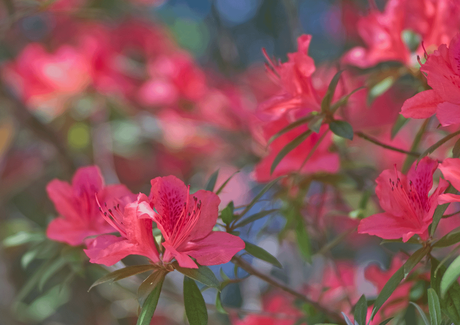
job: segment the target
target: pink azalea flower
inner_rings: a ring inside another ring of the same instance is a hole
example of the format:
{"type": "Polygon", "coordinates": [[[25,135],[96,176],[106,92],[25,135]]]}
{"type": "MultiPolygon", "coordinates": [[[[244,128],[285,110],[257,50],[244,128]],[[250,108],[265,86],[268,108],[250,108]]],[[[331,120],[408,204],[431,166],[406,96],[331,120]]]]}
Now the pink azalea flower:
{"type": "Polygon", "coordinates": [[[415,118],[427,118],[435,114],[440,122],[443,126],[460,123],[460,34],[457,34],[451,41],[449,47],[443,43],[434,53],[428,56],[426,63],[422,65],[421,70],[427,73],[427,82],[433,89],[424,91],[419,93],[405,102],[401,110],[401,114],[406,117],[415,118]]]}
{"type": "Polygon", "coordinates": [[[47,228],[47,235],[50,239],[61,242],[67,243],[73,246],[81,245],[86,237],[106,233],[113,232],[112,227],[101,217],[96,200],[96,196],[103,201],[109,201],[117,199],[136,199],[130,191],[123,185],[113,185],[105,186],[99,168],[95,166],[91,166],[78,169],[72,180],[72,184],[55,179],[47,185],[47,189],[48,195],[53,202],[60,216],[52,221],[47,228]]]}
{"type": "MultiPolygon", "coordinates": [[[[456,158],[446,158],[439,166],[439,168],[443,174],[445,179],[450,182],[455,189],[460,189],[460,159],[456,158]]],[[[439,204],[443,204],[451,202],[460,202],[460,195],[447,193],[439,196],[438,201],[439,204]]]]}
{"type": "MultiPolygon", "coordinates": [[[[453,36],[460,24],[460,5],[453,0],[423,0],[419,1],[405,0],[389,0],[386,5],[384,12],[380,12],[376,7],[371,8],[369,15],[361,18],[357,23],[357,29],[366,46],[359,46],[355,47],[345,54],[343,61],[361,68],[368,68],[385,61],[397,61],[410,66],[415,63],[409,49],[404,42],[402,35],[404,31],[409,30],[418,34],[427,46],[438,46],[453,36]]],[[[420,45],[415,52],[420,55],[425,51],[420,45]]]]}
{"type": "Polygon", "coordinates": [[[397,239],[402,237],[403,241],[407,242],[413,235],[418,234],[422,240],[428,240],[428,227],[432,222],[433,213],[437,205],[438,196],[447,188],[448,184],[445,180],[440,179],[438,187],[430,197],[428,195],[433,185],[433,174],[439,164],[435,161],[425,156],[419,163],[417,167],[416,161],[407,176],[396,170],[385,169],[376,180],[377,184],[376,191],[381,206],[386,212],[376,214],[361,220],[358,230],[359,233],[365,233],[378,236],[385,239],[397,239]]]}
{"type": "Polygon", "coordinates": [[[219,197],[212,192],[203,190],[190,194],[189,189],[181,180],[173,176],[157,177],[151,181],[151,191],[148,198],[144,195],[140,195],[139,200],[140,218],[147,218],[155,221],[164,238],[163,246],[165,250],[162,258],[164,263],[169,263],[174,257],[181,267],[198,268],[192,257],[201,265],[213,265],[227,263],[238,252],[244,248],[244,243],[239,237],[220,231],[213,231],[218,215],[219,197]]]}

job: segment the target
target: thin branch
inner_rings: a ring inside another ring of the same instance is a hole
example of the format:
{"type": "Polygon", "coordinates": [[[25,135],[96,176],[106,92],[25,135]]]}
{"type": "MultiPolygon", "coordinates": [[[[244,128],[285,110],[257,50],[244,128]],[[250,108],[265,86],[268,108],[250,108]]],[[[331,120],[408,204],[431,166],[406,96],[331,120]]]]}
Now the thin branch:
{"type": "Polygon", "coordinates": [[[406,154],[411,156],[418,157],[420,156],[420,153],[411,151],[409,151],[394,147],[383,143],[374,138],[367,135],[362,132],[358,131],[353,133],[355,134],[355,135],[377,145],[390,150],[406,154]]]}
{"type": "Polygon", "coordinates": [[[305,302],[309,304],[321,312],[328,316],[331,320],[340,324],[345,324],[342,317],[338,313],[329,310],[321,305],[317,302],[310,299],[303,294],[292,289],[281,283],[268,275],[264,274],[257,270],[251,265],[238,256],[234,256],[231,261],[250,274],[255,276],[271,285],[280,289],[288,293],[296,298],[305,302]]]}

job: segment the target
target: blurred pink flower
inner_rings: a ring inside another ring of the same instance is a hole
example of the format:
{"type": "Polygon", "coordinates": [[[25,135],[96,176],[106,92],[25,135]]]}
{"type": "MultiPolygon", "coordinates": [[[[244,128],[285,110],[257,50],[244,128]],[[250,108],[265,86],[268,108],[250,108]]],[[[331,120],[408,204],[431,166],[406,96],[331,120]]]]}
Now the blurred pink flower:
{"type": "Polygon", "coordinates": [[[397,239],[402,237],[403,241],[406,242],[414,235],[419,234],[422,240],[428,240],[428,227],[432,222],[433,213],[437,205],[438,196],[446,189],[448,185],[447,181],[440,179],[438,187],[430,197],[428,195],[433,185],[433,174],[437,168],[438,164],[435,160],[425,157],[419,163],[415,162],[411,168],[407,176],[396,170],[384,170],[376,180],[377,184],[376,191],[381,206],[386,212],[373,215],[361,220],[358,230],[359,233],[365,233],[387,239],[397,239]]]}
{"type": "MultiPolygon", "coordinates": [[[[460,158],[446,158],[439,166],[439,168],[443,174],[445,179],[450,182],[455,189],[460,189],[460,158]]],[[[441,194],[438,199],[438,204],[442,204],[450,202],[460,202],[460,195],[447,193],[445,194],[441,194]]]]}
{"type": "Polygon", "coordinates": [[[190,196],[189,189],[181,180],[173,176],[157,177],[151,181],[152,187],[148,198],[141,194],[139,198],[139,217],[155,221],[165,240],[163,244],[165,251],[162,258],[164,263],[169,263],[174,257],[181,267],[197,268],[196,264],[191,258],[195,258],[198,263],[204,265],[214,265],[228,262],[238,252],[244,248],[244,243],[240,238],[225,232],[213,231],[218,215],[218,207],[220,200],[217,195],[210,191],[200,190],[190,196]]]}
{"type": "Polygon", "coordinates": [[[105,186],[99,168],[95,166],[89,166],[77,170],[72,180],[72,184],[55,179],[47,185],[47,189],[48,195],[53,202],[60,216],[52,221],[47,228],[47,237],[53,240],[67,243],[73,246],[81,245],[86,237],[106,233],[113,232],[112,227],[101,217],[96,200],[96,195],[101,201],[106,202],[116,200],[135,200],[134,195],[123,185],[113,185],[105,186]]]}
{"type": "Polygon", "coordinates": [[[421,92],[405,101],[400,113],[407,118],[427,118],[435,114],[442,125],[446,126],[460,123],[460,34],[457,34],[450,42],[449,48],[444,43],[432,54],[428,55],[426,63],[422,65],[421,70],[427,74],[427,81],[432,89],[421,92]]]}
{"type": "MultiPolygon", "coordinates": [[[[366,46],[356,46],[344,55],[343,62],[363,68],[368,68],[385,61],[397,61],[409,66],[414,64],[410,51],[404,42],[402,35],[404,31],[412,31],[419,35],[427,47],[438,46],[452,38],[460,26],[460,4],[454,0],[423,0],[419,1],[405,0],[389,0],[386,5],[384,12],[380,12],[374,5],[368,15],[359,19],[357,23],[357,29],[366,46]]],[[[420,45],[415,52],[420,55],[425,51],[420,45]]]]}

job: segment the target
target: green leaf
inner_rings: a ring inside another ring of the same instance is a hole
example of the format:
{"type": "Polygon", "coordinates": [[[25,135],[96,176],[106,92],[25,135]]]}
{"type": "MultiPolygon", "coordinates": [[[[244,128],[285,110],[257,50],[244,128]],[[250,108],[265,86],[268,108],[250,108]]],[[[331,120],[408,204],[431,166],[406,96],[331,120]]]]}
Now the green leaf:
{"type": "Polygon", "coordinates": [[[165,277],[167,273],[165,270],[154,270],[154,272],[147,277],[138,288],[138,300],[140,305],[142,306],[145,300],[149,295],[156,287],[160,282],[163,282],[165,277]]]}
{"type": "Polygon", "coordinates": [[[161,280],[151,292],[143,304],[142,307],[139,317],[137,321],[137,325],[150,325],[153,316],[158,303],[163,283],[161,280]]]}
{"type": "Polygon", "coordinates": [[[282,178],[284,178],[287,176],[281,176],[277,178],[268,183],[253,199],[240,214],[239,217],[240,218],[246,214],[257,202],[268,190],[282,178]]]}
{"type": "Polygon", "coordinates": [[[409,118],[405,118],[403,115],[399,115],[397,120],[393,126],[391,130],[391,139],[393,139],[402,128],[410,119],[409,118]]]}
{"type": "Polygon", "coordinates": [[[384,287],[379,294],[377,298],[374,303],[374,307],[372,312],[371,319],[372,320],[378,311],[391,295],[398,286],[403,279],[405,279],[410,272],[421,260],[430,250],[429,246],[423,247],[418,250],[408,259],[404,265],[399,268],[387,282],[384,287]]]}
{"type": "Polygon", "coordinates": [[[329,125],[331,131],[338,136],[339,136],[346,139],[353,140],[353,135],[354,135],[352,126],[347,122],[345,121],[337,120],[333,120],[329,125]]]}
{"type": "Polygon", "coordinates": [[[219,195],[228,183],[233,177],[233,176],[241,171],[238,171],[240,170],[236,171],[228,178],[227,179],[219,188],[216,192],[217,195],[219,195]]]}
{"type": "Polygon", "coordinates": [[[19,232],[13,235],[8,237],[3,240],[3,246],[6,247],[10,247],[22,245],[27,243],[40,241],[44,239],[44,235],[41,233],[30,233],[23,231],[19,231],[19,232]]]}
{"type": "Polygon", "coordinates": [[[61,257],[59,257],[50,265],[42,275],[38,284],[38,288],[41,292],[42,291],[44,286],[48,280],[60,270],[67,264],[67,261],[61,257]]]}
{"type": "MultiPolygon", "coordinates": [[[[444,296],[441,296],[440,300],[440,304],[442,312],[446,314],[455,325],[460,325],[460,285],[457,283],[453,283],[451,287],[444,296]]],[[[433,257],[431,259],[431,288],[433,288],[439,297],[441,284],[441,280],[443,277],[447,267],[438,264],[440,262],[433,257]]]]}
{"type": "Polygon", "coordinates": [[[390,318],[385,320],[380,323],[379,325],[385,325],[389,323],[393,318],[393,317],[390,318]]]}
{"type": "Polygon", "coordinates": [[[280,151],[275,158],[271,166],[270,173],[272,175],[274,171],[283,158],[289,153],[297,147],[310,136],[312,130],[308,130],[302,133],[290,142],[281,150],[280,151]]]}
{"type": "Polygon", "coordinates": [[[219,171],[220,170],[216,170],[210,177],[208,181],[205,189],[208,191],[209,191],[213,192],[214,190],[215,185],[218,177],[219,171]]]}
{"type": "Polygon", "coordinates": [[[234,229],[245,226],[246,225],[250,223],[260,219],[270,214],[278,211],[278,209],[270,209],[272,210],[267,210],[256,213],[240,221],[233,227],[234,229]]]}
{"type": "Polygon", "coordinates": [[[413,302],[410,302],[410,304],[412,304],[418,311],[423,320],[425,325],[430,325],[430,323],[427,318],[426,315],[419,305],[413,302]]]}
{"type": "Polygon", "coordinates": [[[311,246],[310,237],[307,231],[306,226],[303,219],[301,215],[296,213],[298,216],[296,217],[297,221],[295,229],[296,237],[298,246],[302,255],[308,263],[311,263],[312,250],[311,246]]]}
{"type": "Polygon", "coordinates": [[[452,150],[452,154],[453,158],[459,158],[460,156],[460,139],[458,139],[455,144],[452,150]]]}
{"type": "Polygon", "coordinates": [[[179,272],[190,278],[195,280],[207,286],[217,288],[219,291],[220,283],[212,271],[206,266],[199,265],[197,269],[183,268],[179,266],[177,262],[173,262],[172,264],[174,268],[179,272]]]}
{"type": "Polygon", "coordinates": [[[367,105],[370,106],[375,99],[376,98],[381,95],[385,92],[392,86],[395,81],[395,79],[393,76],[389,76],[378,83],[371,88],[368,94],[367,101],[367,105]]]}
{"type": "Polygon", "coordinates": [[[409,50],[411,53],[415,52],[418,48],[422,39],[420,35],[414,31],[410,29],[406,29],[401,32],[401,38],[406,46],[409,50]]]}
{"type": "Polygon", "coordinates": [[[288,132],[301,125],[306,124],[318,115],[308,115],[308,116],[301,118],[290,124],[274,135],[269,139],[267,144],[269,145],[270,144],[279,137],[284,134],[288,132]]]}
{"type": "Polygon", "coordinates": [[[154,269],[154,266],[150,264],[146,265],[138,265],[130,266],[117,270],[106,275],[100,278],[92,284],[88,291],[90,291],[93,287],[106,282],[112,282],[120,280],[124,278],[130,277],[130,276],[146,272],[150,270],[154,269]]]}
{"type": "Polygon", "coordinates": [[[223,307],[221,300],[221,293],[219,292],[217,292],[215,306],[216,304],[216,310],[220,313],[224,314],[228,314],[226,310],[223,307]]]}
{"type": "Polygon", "coordinates": [[[191,279],[187,277],[184,277],[183,293],[184,295],[184,304],[187,317],[190,325],[206,325],[208,320],[208,316],[205,302],[202,296],[201,292],[195,282],[191,279]]]}
{"type": "MultiPolygon", "coordinates": [[[[441,325],[442,321],[442,317],[440,303],[439,299],[434,289],[429,287],[428,292],[428,303],[430,315],[431,325],[441,325]]],[[[442,281],[441,283],[441,289],[442,287],[442,281]]]]}
{"type": "MultiPolygon", "coordinates": [[[[445,203],[447,204],[440,205],[436,208],[433,215],[433,219],[432,223],[430,227],[430,235],[433,236],[441,219],[448,207],[450,203],[445,203]]],[[[455,193],[457,192],[455,188],[451,185],[446,189],[447,190],[443,193],[455,193]]]]}
{"type": "Polygon", "coordinates": [[[272,255],[262,248],[246,241],[245,242],[245,250],[250,254],[255,257],[271,264],[279,268],[283,268],[280,262],[272,255]]]}
{"type": "Polygon", "coordinates": [[[460,275],[460,256],[458,256],[449,266],[445,272],[443,277],[442,278],[440,286],[441,288],[441,296],[444,297],[447,291],[458,278],[460,275]]]}
{"type": "Polygon", "coordinates": [[[358,324],[359,325],[365,325],[366,323],[367,309],[367,301],[364,295],[362,295],[356,304],[354,308],[354,319],[358,324]]]}
{"type": "Polygon", "coordinates": [[[233,221],[235,217],[234,214],[234,205],[233,201],[230,201],[226,208],[223,209],[221,213],[221,218],[224,223],[228,225],[229,224],[233,221]]]}
{"type": "Polygon", "coordinates": [[[341,76],[344,70],[340,70],[335,74],[330,83],[328,87],[328,89],[321,103],[321,110],[324,114],[330,110],[331,102],[341,76]]]}
{"type": "Polygon", "coordinates": [[[458,135],[460,134],[460,130],[448,135],[437,142],[431,146],[424,152],[422,153],[418,159],[418,161],[419,161],[424,157],[433,152],[442,145],[446,142],[458,135]]]}
{"type": "Polygon", "coordinates": [[[456,244],[460,242],[460,231],[455,231],[457,232],[452,232],[447,234],[441,238],[433,244],[433,247],[447,247],[456,244]]]}

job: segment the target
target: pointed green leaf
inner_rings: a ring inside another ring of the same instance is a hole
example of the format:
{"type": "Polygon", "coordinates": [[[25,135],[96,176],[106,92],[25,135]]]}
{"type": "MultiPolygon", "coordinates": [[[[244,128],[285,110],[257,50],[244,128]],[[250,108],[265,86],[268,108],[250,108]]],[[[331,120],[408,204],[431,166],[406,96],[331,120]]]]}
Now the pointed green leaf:
{"type": "Polygon", "coordinates": [[[372,320],[382,306],[387,300],[398,286],[403,279],[405,279],[410,272],[421,260],[430,250],[429,246],[426,247],[423,247],[418,250],[408,259],[404,265],[399,268],[387,282],[384,287],[379,294],[377,298],[374,303],[374,306],[371,317],[372,320]]]}
{"type": "Polygon", "coordinates": [[[283,158],[293,150],[297,147],[310,136],[312,130],[307,130],[298,136],[290,142],[281,150],[280,151],[275,158],[271,166],[270,173],[272,175],[274,171],[283,158]]]}
{"type": "Polygon", "coordinates": [[[379,325],[385,325],[389,323],[393,318],[393,317],[390,318],[385,320],[380,323],[379,325]]]}
{"type": "Polygon", "coordinates": [[[67,261],[61,257],[60,257],[54,261],[46,270],[42,275],[38,284],[38,289],[41,291],[48,280],[59,271],[67,264],[67,261]]]}
{"type": "Polygon", "coordinates": [[[371,88],[368,94],[367,101],[367,105],[370,106],[375,99],[376,98],[381,95],[389,89],[393,84],[395,80],[393,76],[389,76],[379,82],[371,88]]]}
{"type": "Polygon", "coordinates": [[[183,268],[179,266],[177,262],[173,262],[172,264],[174,268],[179,272],[190,278],[195,280],[207,286],[217,288],[219,291],[220,283],[212,271],[206,266],[199,265],[198,269],[183,268]]]}
{"type": "Polygon", "coordinates": [[[19,232],[13,235],[8,237],[3,240],[3,246],[6,247],[10,247],[22,245],[27,243],[40,241],[44,239],[45,238],[43,234],[41,233],[30,233],[23,231],[19,231],[19,232]]]}
{"type": "Polygon", "coordinates": [[[272,210],[267,210],[256,213],[244,219],[239,221],[233,228],[235,229],[241,227],[242,227],[250,223],[260,219],[264,217],[277,211],[279,210],[277,209],[270,209],[272,210]]]}
{"type": "Polygon", "coordinates": [[[445,272],[443,277],[442,278],[440,288],[441,286],[441,296],[444,297],[447,291],[455,281],[459,278],[460,274],[460,256],[458,256],[449,266],[445,272]]]}
{"type": "Polygon", "coordinates": [[[321,103],[321,110],[324,114],[330,110],[331,102],[341,76],[344,70],[340,70],[335,74],[330,83],[328,87],[328,89],[321,103]]]}
{"type": "Polygon", "coordinates": [[[224,314],[228,314],[226,310],[223,307],[221,300],[221,293],[219,292],[217,292],[215,306],[216,304],[216,310],[220,313],[224,314]]]}
{"type": "MultiPolygon", "coordinates": [[[[452,322],[456,325],[460,325],[460,285],[457,283],[453,283],[451,287],[444,296],[440,298],[440,304],[442,312],[448,316],[452,322]]],[[[441,289],[441,280],[443,277],[446,270],[446,267],[442,265],[439,265],[439,261],[432,257],[431,258],[431,286],[439,296],[441,289]]]]}
{"type": "Polygon", "coordinates": [[[154,269],[154,266],[150,264],[146,265],[138,265],[130,266],[117,270],[106,275],[100,278],[92,284],[88,291],[90,291],[93,287],[106,282],[112,282],[117,281],[130,276],[146,272],[154,269]]]}
{"type": "Polygon", "coordinates": [[[430,323],[427,318],[426,315],[419,305],[413,302],[410,302],[410,304],[412,304],[418,311],[425,325],[430,325],[430,323]]]}
{"type": "Polygon", "coordinates": [[[210,177],[208,181],[205,190],[213,192],[214,190],[214,189],[217,179],[219,172],[219,170],[216,170],[210,177]]]}
{"type": "Polygon", "coordinates": [[[457,232],[452,232],[447,234],[441,238],[436,242],[433,245],[433,247],[447,247],[456,244],[460,242],[460,231],[455,231],[457,232]]]}
{"type": "MultiPolygon", "coordinates": [[[[342,314],[347,325],[354,325],[353,323],[344,312],[340,313],[342,314]]],[[[361,325],[360,323],[359,325],[361,325]]]]}
{"type": "Polygon", "coordinates": [[[228,183],[233,177],[233,176],[241,171],[238,171],[240,170],[236,171],[229,177],[227,179],[219,188],[216,192],[217,195],[219,195],[228,183]]]}
{"type": "Polygon", "coordinates": [[[283,268],[280,262],[272,255],[262,248],[246,241],[245,242],[245,250],[250,254],[255,257],[260,259],[273,265],[279,268],[283,268]]]}
{"type": "Polygon", "coordinates": [[[305,224],[300,213],[297,217],[297,223],[295,229],[296,237],[298,246],[302,255],[308,263],[311,263],[312,250],[311,246],[310,237],[307,231],[306,225],[305,224]]]}
{"type": "Polygon", "coordinates": [[[228,225],[229,224],[233,221],[235,217],[234,214],[234,205],[233,201],[230,201],[226,208],[223,209],[221,213],[221,218],[224,223],[228,225]]]}
{"type": "Polygon", "coordinates": [[[151,292],[143,304],[142,307],[139,317],[137,321],[137,325],[150,325],[153,316],[158,303],[163,283],[161,280],[151,292]]]}
{"type": "Polygon", "coordinates": [[[442,317],[440,303],[439,299],[434,289],[429,287],[428,292],[428,303],[430,315],[431,325],[441,325],[442,321],[442,317]]]}
{"type": "Polygon", "coordinates": [[[397,120],[393,126],[391,130],[391,139],[393,139],[402,128],[410,119],[409,118],[405,118],[403,115],[399,115],[397,120]]]}
{"type": "Polygon", "coordinates": [[[301,118],[290,124],[274,135],[269,139],[267,144],[269,145],[270,144],[279,137],[284,134],[292,130],[301,125],[306,124],[318,115],[308,115],[308,116],[301,118]]]}
{"type": "Polygon", "coordinates": [[[333,120],[329,125],[331,131],[338,136],[339,136],[346,139],[353,140],[353,135],[354,135],[352,126],[347,122],[345,121],[337,120],[333,120]]]}
{"type": "Polygon", "coordinates": [[[365,325],[366,323],[367,309],[367,301],[364,295],[362,295],[356,304],[354,308],[354,319],[358,324],[359,325],[365,325]]]}
{"type": "Polygon", "coordinates": [[[183,295],[184,293],[184,304],[187,317],[190,325],[206,325],[208,320],[208,316],[205,302],[199,289],[194,280],[184,276],[183,295]]]}
{"type": "Polygon", "coordinates": [[[163,282],[165,277],[167,273],[165,270],[154,270],[154,272],[147,277],[138,288],[138,300],[140,305],[142,306],[145,300],[149,295],[156,287],[160,282],[163,282]]]}

